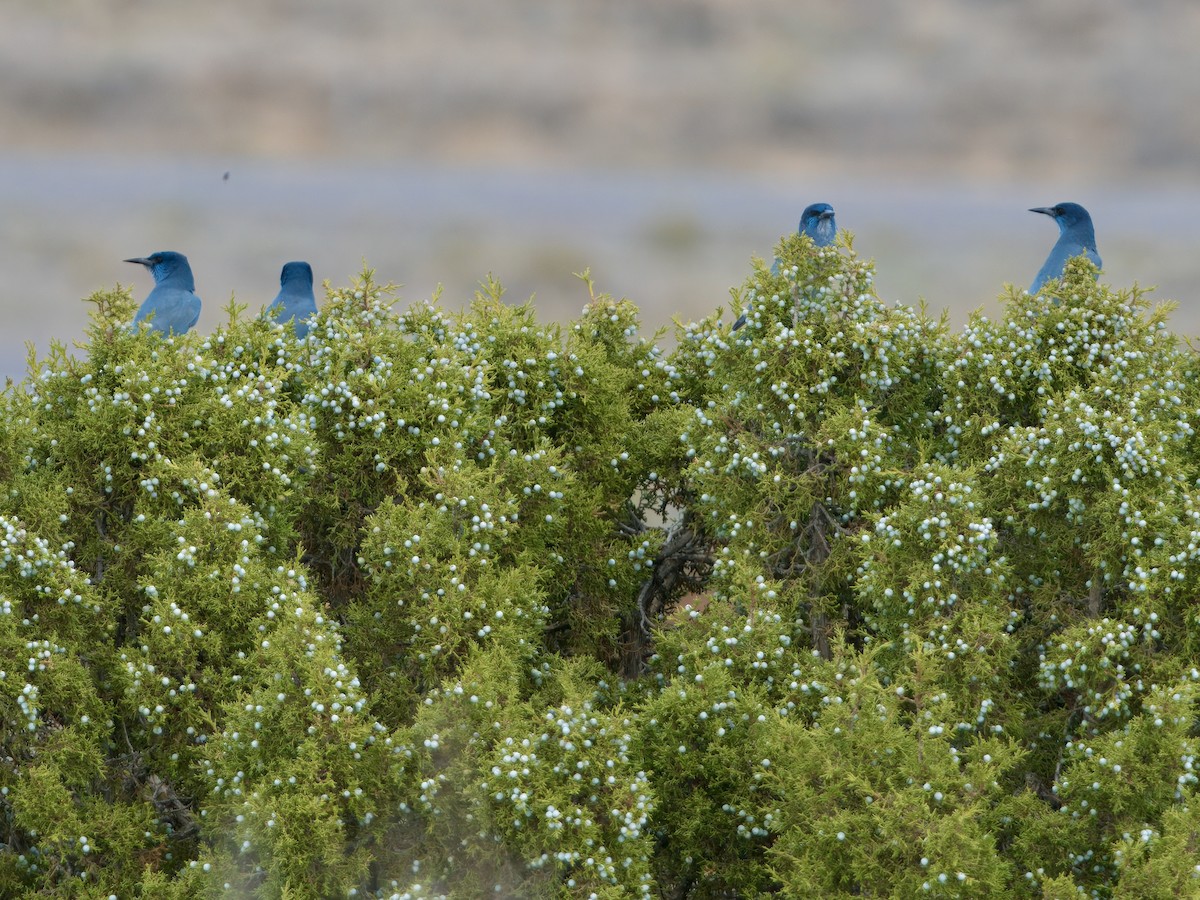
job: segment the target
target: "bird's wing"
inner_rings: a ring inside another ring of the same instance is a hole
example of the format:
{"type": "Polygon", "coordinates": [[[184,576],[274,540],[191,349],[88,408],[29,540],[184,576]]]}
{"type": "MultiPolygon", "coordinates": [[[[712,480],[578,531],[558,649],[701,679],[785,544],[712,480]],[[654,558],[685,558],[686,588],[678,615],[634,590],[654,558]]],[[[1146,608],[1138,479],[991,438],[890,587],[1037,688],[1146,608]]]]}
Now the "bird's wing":
{"type": "Polygon", "coordinates": [[[1068,261],[1073,258],[1082,254],[1086,255],[1097,267],[1101,267],[1101,259],[1096,252],[1077,243],[1071,244],[1063,244],[1059,242],[1054,246],[1031,286],[1029,290],[1029,294],[1036,294],[1048,280],[1060,278],[1068,261]]]}
{"type": "Polygon", "coordinates": [[[184,331],[190,330],[197,324],[201,311],[202,303],[198,295],[191,293],[192,300],[191,303],[192,313],[190,321],[185,327],[184,331]]]}
{"type": "Polygon", "coordinates": [[[164,334],[172,332],[179,334],[186,332],[197,323],[201,308],[200,298],[192,292],[178,289],[169,289],[163,290],[156,288],[147,298],[135,317],[135,322],[140,322],[150,317],[151,327],[164,334]]]}
{"type": "Polygon", "coordinates": [[[1054,245],[1030,287],[1029,294],[1036,294],[1044,285],[1047,281],[1061,277],[1066,263],[1072,256],[1080,252],[1081,248],[1076,248],[1073,253],[1071,248],[1063,245],[1061,241],[1054,245]]]}

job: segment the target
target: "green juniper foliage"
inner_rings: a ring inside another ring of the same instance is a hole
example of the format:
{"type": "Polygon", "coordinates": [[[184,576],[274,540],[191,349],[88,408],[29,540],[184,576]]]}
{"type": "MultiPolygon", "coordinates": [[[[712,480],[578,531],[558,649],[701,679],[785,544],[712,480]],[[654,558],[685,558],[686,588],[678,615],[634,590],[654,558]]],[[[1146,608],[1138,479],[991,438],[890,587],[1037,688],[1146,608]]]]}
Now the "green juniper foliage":
{"type": "Polygon", "coordinates": [[[0,401],[0,896],[105,898],[556,897],[1200,897],[1197,713],[1200,678],[1200,360],[1138,290],[1112,291],[1081,258],[1039,296],[1008,293],[1000,321],[975,316],[963,329],[880,299],[848,236],[825,249],[796,234],[782,240],[778,275],[758,261],[733,301],[747,323],[735,333],[719,314],[679,328],[673,353],[642,337],[634,305],[597,293],[586,275],[584,313],[566,326],[539,324],[531,305],[510,306],[490,279],[461,313],[431,301],[394,312],[394,291],[366,272],[348,288],[331,291],[307,337],[234,307],[215,334],[162,336],[129,328],[134,305],[125,291],[97,293],[89,339],[74,356],[56,345],[0,401]]]}

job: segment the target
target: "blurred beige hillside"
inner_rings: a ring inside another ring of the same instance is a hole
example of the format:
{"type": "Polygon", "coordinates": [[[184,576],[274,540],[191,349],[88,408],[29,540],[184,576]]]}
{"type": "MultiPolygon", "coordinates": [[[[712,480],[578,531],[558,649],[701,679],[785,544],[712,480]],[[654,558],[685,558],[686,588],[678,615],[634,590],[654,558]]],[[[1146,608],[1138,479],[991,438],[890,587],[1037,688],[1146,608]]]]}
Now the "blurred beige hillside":
{"type": "Polygon", "coordinates": [[[586,296],[571,273],[591,265],[600,288],[635,299],[652,325],[711,312],[745,278],[751,254],[768,255],[808,201],[831,201],[862,252],[878,261],[881,296],[950,310],[955,318],[994,301],[1005,281],[1026,287],[1053,242],[1053,225],[1024,209],[1072,199],[1090,208],[1110,281],[1153,285],[1184,304],[1172,322],[1183,331],[1200,325],[1193,285],[1200,283],[1200,177],[1200,4],[1175,0],[1013,0],[799,2],[795,0],[438,0],[128,2],[0,0],[0,336],[0,375],[20,372],[26,342],[79,336],[87,314],[76,298],[121,280],[144,297],[148,279],[121,259],[167,248],[189,255],[205,305],[199,328],[212,329],[231,295],[254,308],[273,297],[282,262],[307,258],[318,276],[342,285],[366,260],[413,301],[444,285],[444,302],[457,307],[493,271],[519,300],[533,294],[543,317],[572,316],[586,296]]]}
{"type": "Polygon", "coordinates": [[[780,175],[821,168],[996,178],[1069,178],[1192,175],[1200,149],[1200,120],[1178,102],[1200,86],[1200,5],[1182,0],[1055,0],[924,0],[920,3],[696,0],[497,0],[286,2],[8,2],[0,3],[0,110],[8,148],[274,156],[292,159],[398,158],[497,164],[729,166],[780,175]]]}

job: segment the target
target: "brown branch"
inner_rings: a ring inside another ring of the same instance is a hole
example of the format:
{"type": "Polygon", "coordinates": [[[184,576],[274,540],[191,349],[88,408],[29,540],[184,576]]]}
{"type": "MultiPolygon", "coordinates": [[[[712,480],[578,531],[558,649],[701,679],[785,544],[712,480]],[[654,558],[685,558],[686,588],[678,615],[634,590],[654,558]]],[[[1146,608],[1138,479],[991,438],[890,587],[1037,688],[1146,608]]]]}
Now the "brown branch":
{"type": "Polygon", "coordinates": [[[1099,618],[1102,609],[1103,591],[1103,580],[1102,571],[1098,566],[1094,572],[1091,581],[1091,585],[1088,600],[1088,616],[1093,619],[1099,618]]]}
{"type": "Polygon", "coordinates": [[[692,528],[689,515],[685,517],[668,531],[665,542],[654,560],[649,577],[644,580],[637,595],[633,621],[628,624],[627,633],[629,638],[622,667],[624,676],[632,678],[642,673],[646,659],[651,655],[653,643],[650,623],[662,616],[672,598],[685,589],[695,590],[702,584],[704,574],[711,568],[712,558],[708,544],[698,531],[692,528]]]}

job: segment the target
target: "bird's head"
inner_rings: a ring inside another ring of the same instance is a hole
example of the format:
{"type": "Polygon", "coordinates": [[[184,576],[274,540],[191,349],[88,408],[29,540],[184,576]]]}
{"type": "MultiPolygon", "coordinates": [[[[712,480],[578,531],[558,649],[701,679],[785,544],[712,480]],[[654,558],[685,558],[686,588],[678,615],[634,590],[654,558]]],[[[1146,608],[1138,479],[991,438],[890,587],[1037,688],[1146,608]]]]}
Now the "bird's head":
{"type": "Polygon", "coordinates": [[[835,239],[837,229],[832,206],[826,203],[816,203],[808,206],[803,211],[799,225],[799,232],[809,237],[817,247],[826,247],[832,245],[835,239]]]}
{"type": "Polygon", "coordinates": [[[800,222],[801,230],[815,223],[819,220],[832,220],[834,217],[834,209],[829,203],[814,203],[805,208],[802,213],[800,222]]]}
{"type": "Polygon", "coordinates": [[[309,263],[302,261],[294,261],[283,264],[280,279],[281,287],[292,285],[303,288],[311,288],[313,284],[313,273],[309,263]]]}
{"type": "Polygon", "coordinates": [[[1054,219],[1059,226],[1061,232],[1066,232],[1082,225],[1091,230],[1092,221],[1087,210],[1078,204],[1070,202],[1064,202],[1051,207],[1031,208],[1029,211],[1046,215],[1054,219]]]}
{"type": "Polygon", "coordinates": [[[124,261],[145,266],[151,273],[156,284],[177,276],[183,278],[187,283],[188,289],[193,289],[192,282],[192,275],[187,258],[183,254],[173,251],[160,251],[143,258],[131,258],[124,261]]]}

